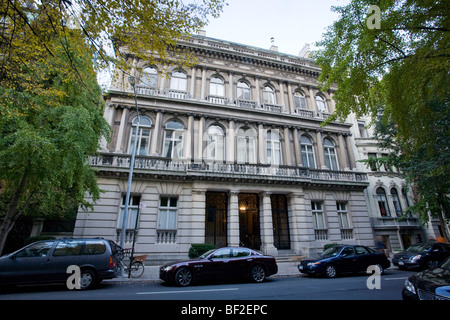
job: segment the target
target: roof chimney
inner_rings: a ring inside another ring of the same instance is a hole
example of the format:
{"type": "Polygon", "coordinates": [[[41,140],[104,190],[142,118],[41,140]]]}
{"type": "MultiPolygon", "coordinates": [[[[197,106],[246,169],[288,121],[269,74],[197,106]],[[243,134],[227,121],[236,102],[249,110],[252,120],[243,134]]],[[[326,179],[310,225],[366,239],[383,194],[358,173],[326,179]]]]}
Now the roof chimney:
{"type": "Polygon", "coordinates": [[[298,55],[301,57],[306,58],[310,58],[311,56],[312,51],[311,53],[311,51],[310,44],[306,43],[308,44],[305,44],[301,50],[300,50],[298,55]]]}
{"type": "Polygon", "coordinates": [[[278,53],[278,45],[277,47],[274,43],[275,40],[274,37],[271,37],[271,45],[270,50],[273,51],[277,51],[278,53]]]}

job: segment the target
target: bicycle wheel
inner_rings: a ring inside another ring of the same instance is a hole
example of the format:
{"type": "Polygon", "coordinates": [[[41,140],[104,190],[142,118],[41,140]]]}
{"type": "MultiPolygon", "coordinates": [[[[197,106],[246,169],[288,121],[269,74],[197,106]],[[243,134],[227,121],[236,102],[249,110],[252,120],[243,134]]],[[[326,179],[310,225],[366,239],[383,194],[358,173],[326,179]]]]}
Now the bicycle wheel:
{"type": "Polygon", "coordinates": [[[135,261],[131,263],[130,268],[130,276],[133,278],[137,278],[141,276],[144,272],[144,264],[141,262],[139,261],[135,261]]]}

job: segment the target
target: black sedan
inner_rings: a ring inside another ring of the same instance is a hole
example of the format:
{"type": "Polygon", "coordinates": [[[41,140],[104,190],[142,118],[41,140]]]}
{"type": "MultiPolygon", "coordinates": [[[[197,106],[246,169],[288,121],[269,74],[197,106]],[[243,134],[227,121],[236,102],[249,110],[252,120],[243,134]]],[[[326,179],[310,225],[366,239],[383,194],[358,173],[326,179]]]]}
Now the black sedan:
{"type": "Polygon", "coordinates": [[[392,261],[394,265],[401,269],[425,269],[435,267],[440,263],[450,256],[450,244],[446,243],[419,243],[411,246],[404,251],[394,255],[392,261]]]}
{"type": "Polygon", "coordinates": [[[386,268],[390,267],[390,262],[387,258],[384,253],[380,253],[368,247],[357,245],[341,245],[332,247],[325,250],[318,259],[312,260],[305,260],[301,261],[298,267],[300,272],[303,273],[313,275],[323,275],[329,278],[333,278],[342,273],[368,272],[368,266],[377,266],[380,274],[383,274],[386,268]]]}
{"type": "Polygon", "coordinates": [[[275,258],[271,256],[267,256],[250,249],[241,247],[226,247],[208,251],[196,259],[189,260],[168,264],[161,267],[160,272],[160,279],[167,282],[172,282],[180,286],[188,286],[195,280],[226,279],[235,278],[249,278],[255,282],[262,282],[267,277],[277,273],[278,269],[275,258]]]}
{"type": "Polygon", "coordinates": [[[405,281],[405,285],[402,292],[402,296],[404,300],[450,300],[450,257],[439,266],[439,267],[426,270],[416,274],[410,277],[405,281]]]}

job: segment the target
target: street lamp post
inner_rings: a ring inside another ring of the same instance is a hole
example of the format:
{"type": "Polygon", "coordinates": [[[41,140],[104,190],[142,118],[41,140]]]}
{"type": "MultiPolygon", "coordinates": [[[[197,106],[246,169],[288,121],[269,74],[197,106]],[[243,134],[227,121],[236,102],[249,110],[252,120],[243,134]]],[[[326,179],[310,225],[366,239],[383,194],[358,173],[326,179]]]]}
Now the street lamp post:
{"type": "Polygon", "coordinates": [[[132,180],[133,171],[135,162],[135,157],[137,145],[138,135],[139,129],[140,119],[137,101],[136,95],[135,82],[135,78],[131,75],[128,80],[133,88],[135,104],[137,114],[136,133],[133,145],[131,159],[127,189],[126,194],[125,205],[122,222],[122,227],[120,241],[120,247],[124,248],[125,237],[126,231],[126,227],[128,215],[128,211],[130,196],[130,191],[132,180]]]}

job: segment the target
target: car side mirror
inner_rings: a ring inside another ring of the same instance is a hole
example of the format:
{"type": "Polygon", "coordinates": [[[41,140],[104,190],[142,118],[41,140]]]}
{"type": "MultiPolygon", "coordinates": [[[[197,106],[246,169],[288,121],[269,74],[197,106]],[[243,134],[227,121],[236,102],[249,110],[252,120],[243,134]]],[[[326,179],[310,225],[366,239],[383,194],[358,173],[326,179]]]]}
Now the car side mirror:
{"type": "Polygon", "coordinates": [[[349,255],[345,253],[344,253],[339,256],[341,257],[345,257],[349,255]]]}

